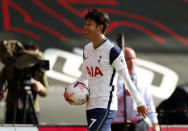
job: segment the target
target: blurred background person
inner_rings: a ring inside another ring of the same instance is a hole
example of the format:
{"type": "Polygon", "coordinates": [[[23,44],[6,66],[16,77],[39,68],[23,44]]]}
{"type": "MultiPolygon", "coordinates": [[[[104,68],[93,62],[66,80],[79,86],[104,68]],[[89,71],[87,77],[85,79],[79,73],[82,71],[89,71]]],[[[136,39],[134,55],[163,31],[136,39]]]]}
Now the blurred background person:
{"type": "MultiPolygon", "coordinates": [[[[117,84],[118,88],[117,94],[118,98],[118,110],[116,118],[113,122],[112,127],[112,131],[122,131],[126,129],[126,130],[131,131],[147,131],[148,127],[147,123],[145,122],[143,117],[138,115],[135,104],[133,100],[130,95],[129,91],[127,89],[125,92],[123,82],[119,76],[117,84]],[[125,106],[124,107],[125,102],[124,101],[124,97],[126,100],[126,110],[124,110],[125,106]],[[125,122],[125,118],[127,121],[128,122],[125,122]],[[124,113],[126,113],[125,117],[124,115],[124,113]],[[125,98],[124,96],[125,94],[125,98]]],[[[137,72],[135,68],[136,64],[136,55],[135,51],[131,48],[129,47],[125,47],[124,50],[125,58],[130,76],[138,91],[142,96],[144,100],[146,105],[149,109],[148,117],[149,117],[152,123],[154,131],[159,131],[160,129],[159,125],[158,124],[157,114],[155,108],[152,97],[148,89],[148,87],[145,82],[144,84],[143,78],[140,79],[141,75],[137,72]]]]}
{"type": "Polygon", "coordinates": [[[160,124],[165,125],[179,124],[180,125],[187,125],[188,123],[188,83],[184,83],[182,84],[177,86],[175,90],[171,96],[158,105],[157,110],[158,114],[159,113],[158,117],[160,124]]]}
{"type": "Polygon", "coordinates": [[[36,61],[39,57],[42,61],[44,58],[37,45],[33,44],[23,46],[19,41],[13,40],[10,40],[6,41],[2,41],[0,44],[0,51],[1,49],[0,58],[1,62],[4,64],[4,68],[1,70],[0,75],[0,100],[5,97],[5,94],[7,91],[6,104],[5,123],[12,124],[10,123],[27,124],[38,124],[39,112],[39,110],[38,95],[42,96],[46,96],[47,94],[48,83],[47,78],[45,72],[43,72],[39,70],[35,67],[36,61]],[[31,95],[31,100],[26,101],[27,97],[27,89],[24,88],[27,86],[31,87],[30,91],[31,95]],[[24,110],[25,105],[26,103],[29,106],[25,108],[27,110],[24,110]],[[25,69],[18,69],[19,66],[23,68],[25,69]],[[17,61],[17,66],[16,68],[15,64],[17,61]],[[26,68],[28,67],[26,66],[32,66],[30,67],[26,68]]]}

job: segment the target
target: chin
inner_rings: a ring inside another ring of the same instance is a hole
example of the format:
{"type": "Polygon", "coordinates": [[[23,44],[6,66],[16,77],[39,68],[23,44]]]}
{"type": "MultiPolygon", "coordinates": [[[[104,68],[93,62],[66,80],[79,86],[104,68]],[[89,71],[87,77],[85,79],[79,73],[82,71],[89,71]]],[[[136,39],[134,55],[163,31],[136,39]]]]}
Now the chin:
{"type": "Polygon", "coordinates": [[[87,40],[91,40],[91,38],[87,36],[86,37],[87,40]]]}

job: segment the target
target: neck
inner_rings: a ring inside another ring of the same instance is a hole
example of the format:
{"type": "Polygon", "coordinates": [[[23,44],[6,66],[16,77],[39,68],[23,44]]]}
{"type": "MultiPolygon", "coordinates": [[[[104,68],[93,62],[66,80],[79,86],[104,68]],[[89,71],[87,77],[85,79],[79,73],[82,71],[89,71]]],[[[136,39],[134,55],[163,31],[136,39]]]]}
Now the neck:
{"type": "Polygon", "coordinates": [[[101,43],[105,38],[105,36],[103,34],[101,35],[94,40],[92,42],[94,47],[97,47],[100,43],[101,45],[101,43]]]}

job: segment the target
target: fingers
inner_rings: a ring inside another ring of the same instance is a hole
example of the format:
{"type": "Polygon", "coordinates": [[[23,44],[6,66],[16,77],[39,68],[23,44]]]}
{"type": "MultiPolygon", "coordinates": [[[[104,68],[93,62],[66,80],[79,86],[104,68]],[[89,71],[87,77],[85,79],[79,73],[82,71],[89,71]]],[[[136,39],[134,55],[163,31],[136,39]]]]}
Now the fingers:
{"type": "Polygon", "coordinates": [[[44,91],[44,87],[41,83],[41,82],[34,79],[32,79],[33,81],[33,87],[36,92],[43,92],[44,91]]]}
{"type": "Polygon", "coordinates": [[[67,88],[65,86],[64,96],[65,100],[70,104],[72,105],[73,101],[69,99],[69,95],[67,91],[67,88]]]}
{"type": "Polygon", "coordinates": [[[67,93],[67,88],[65,86],[64,95],[64,97],[67,93]]]}
{"type": "Polygon", "coordinates": [[[65,88],[64,93],[64,98],[67,99],[68,95],[67,88],[65,88]]]}
{"type": "Polygon", "coordinates": [[[142,117],[146,118],[147,114],[148,116],[149,108],[145,106],[140,106],[142,107],[138,107],[137,109],[139,116],[144,116],[142,117]]]}
{"type": "Polygon", "coordinates": [[[143,113],[144,118],[148,115],[149,109],[150,108],[146,108],[143,112],[142,115],[143,113]]]}
{"type": "Polygon", "coordinates": [[[142,117],[146,118],[147,114],[143,112],[138,112],[139,116],[144,116],[142,117]]]}
{"type": "Polygon", "coordinates": [[[160,126],[157,124],[153,124],[153,131],[160,131],[160,126]]]}

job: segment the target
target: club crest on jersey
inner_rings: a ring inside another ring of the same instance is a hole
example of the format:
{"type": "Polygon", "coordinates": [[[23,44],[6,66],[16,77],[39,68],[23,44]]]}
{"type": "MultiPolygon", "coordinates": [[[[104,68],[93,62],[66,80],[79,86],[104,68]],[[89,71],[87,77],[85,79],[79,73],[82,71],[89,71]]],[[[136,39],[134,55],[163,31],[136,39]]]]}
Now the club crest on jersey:
{"type": "Polygon", "coordinates": [[[122,63],[123,66],[125,63],[124,57],[120,57],[119,59],[120,63],[122,63]]]}
{"type": "Polygon", "coordinates": [[[94,67],[93,66],[89,67],[87,66],[86,68],[88,72],[88,73],[90,76],[91,77],[97,77],[97,75],[103,76],[103,74],[99,67],[98,66],[94,67]]]}
{"type": "Polygon", "coordinates": [[[101,54],[98,59],[98,63],[100,63],[102,56],[101,54]]]}

